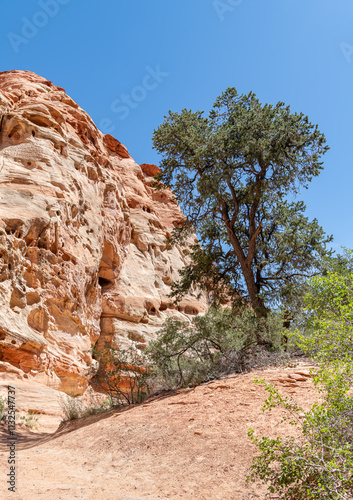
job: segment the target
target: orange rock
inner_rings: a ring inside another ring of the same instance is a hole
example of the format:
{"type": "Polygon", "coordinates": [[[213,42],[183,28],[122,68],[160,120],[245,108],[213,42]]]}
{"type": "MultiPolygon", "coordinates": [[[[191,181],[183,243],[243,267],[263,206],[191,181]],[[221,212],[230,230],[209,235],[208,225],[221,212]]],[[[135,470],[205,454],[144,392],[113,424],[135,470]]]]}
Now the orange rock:
{"type": "Polygon", "coordinates": [[[106,145],[109,150],[116,153],[122,157],[123,158],[129,158],[130,156],[126,147],[120,142],[112,136],[108,134],[104,136],[104,141],[106,145]]]}
{"type": "Polygon", "coordinates": [[[148,175],[146,176],[151,176],[153,177],[160,173],[161,173],[161,171],[159,167],[153,164],[149,164],[143,163],[145,164],[140,164],[140,166],[144,174],[148,175]]]}
{"type": "Polygon", "coordinates": [[[107,343],[115,347],[128,347],[133,345],[142,350],[158,331],[166,318],[172,316],[184,320],[207,310],[208,303],[204,295],[200,300],[196,291],[185,297],[177,310],[168,297],[171,282],[179,277],[178,271],[189,261],[183,249],[166,244],[176,222],[184,217],[170,190],[155,191],[147,179],[159,171],[157,166],[144,164],[140,167],[130,156],[126,148],[116,138],[101,133],[88,115],[59,87],[32,72],[24,71],[0,72],[0,364],[1,377],[15,378],[74,395],[84,394],[97,367],[91,352],[92,343],[99,349],[107,343]]]}

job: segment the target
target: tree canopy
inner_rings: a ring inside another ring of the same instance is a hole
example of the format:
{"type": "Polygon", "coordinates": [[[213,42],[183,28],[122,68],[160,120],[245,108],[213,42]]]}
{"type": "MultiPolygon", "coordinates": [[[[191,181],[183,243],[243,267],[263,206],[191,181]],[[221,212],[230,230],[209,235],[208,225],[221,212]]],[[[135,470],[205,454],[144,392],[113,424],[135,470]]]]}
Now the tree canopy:
{"type": "Polygon", "coordinates": [[[154,148],[162,155],[160,183],[172,188],[186,216],[185,222],[174,231],[174,241],[184,241],[191,230],[196,230],[200,242],[191,247],[191,263],[181,271],[181,280],[173,285],[173,294],[178,298],[195,284],[212,293],[215,301],[219,301],[226,296],[235,299],[240,295],[249,301],[259,317],[266,315],[266,305],[285,297],[293,286],[304,278],[314,274],[319,262],[327,252],[326,245],[330,240],[314,218],[312,222],[304,215],[305,207],[303,202],[290,200],[290,196],[295,196],[301,187],[305,187],[323,168],[321,158],[328,149],[325,137],[304,113],[291,113],[290,107],[281,102],[275,105],[261,104],[253,92],[240,96],[234,88],[228,88],[215,102],[208,116],[199,111],[183,110],[179,113],[170,112],[153,136],[154,148]]]}

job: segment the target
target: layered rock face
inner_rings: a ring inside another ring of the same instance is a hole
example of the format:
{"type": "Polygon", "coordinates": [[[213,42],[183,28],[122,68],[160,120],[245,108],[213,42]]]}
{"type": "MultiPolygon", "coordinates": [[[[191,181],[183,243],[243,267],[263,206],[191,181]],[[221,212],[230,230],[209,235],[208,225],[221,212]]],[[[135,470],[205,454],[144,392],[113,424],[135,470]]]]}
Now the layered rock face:
{"type": "Polygon", "coordinates": [[[172,230],[184,217],[169,190],[156,191],[152,186],[158,167],[147,164],[137,165],[124,146],[112,136],[102,134],[84,111],[59,87],[31,72],[13,71],[0,73],[0,378],[8,377],[41,384],[71,394],[83,394],[89,383],[92,345],[126,346],[132,342],[142,350],[152,338],[166,318],[171,315],[184,319],[205,311],[208,305],[205,297],[198,299],[196,293],[186,297],[176,310],[169,296],[171,282],[178,278],[178,272],[187,262],[187,256],[179,246],[168,247],[166,241],[172,230]]]}

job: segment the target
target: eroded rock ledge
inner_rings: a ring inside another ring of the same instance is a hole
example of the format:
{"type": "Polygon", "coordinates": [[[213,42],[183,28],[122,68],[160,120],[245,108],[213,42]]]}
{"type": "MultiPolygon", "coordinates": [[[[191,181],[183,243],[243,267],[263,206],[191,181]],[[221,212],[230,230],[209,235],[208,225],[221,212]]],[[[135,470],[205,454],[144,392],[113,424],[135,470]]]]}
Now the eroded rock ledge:
{"type": "Polygon", "coordinates": [[[43,385],[72,394],[83,394],[89,383],[88,367],[92,361],[90,350],[92,344],[99,346],[106,342],[116,346],[135,342],[142,350],[168,316],[189,317],[207,309],[206,298],[198,300],[196,294],[186,297],[177,310],[168,296],[171,283],[188,259],[180,247],[167,248],[166,239],[183,217],[169,190],[157,191],[152,187],[153,177],[159,170],[155,165],[136,164],[125,147],[115,138],[101,133],[87,114],[59,87],[30,71],[0,72],[0,381],[8,377],[43,385]]]}

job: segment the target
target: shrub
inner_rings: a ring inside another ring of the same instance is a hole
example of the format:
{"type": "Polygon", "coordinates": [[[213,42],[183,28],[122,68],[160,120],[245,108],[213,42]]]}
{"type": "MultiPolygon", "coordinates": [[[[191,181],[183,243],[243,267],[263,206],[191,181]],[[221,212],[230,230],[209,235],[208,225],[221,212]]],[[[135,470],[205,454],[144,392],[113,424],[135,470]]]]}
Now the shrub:
{"type": "Polygon", "coordinates": [[[353,272],[347,266],[339,267],[335,265],[323,275],[313,278],[310,282],[310,291],[305,299],[311,333],[308,337],[298,333],[298,341],[301,348],[320,364],[314,382],[322,398],[322,403],[315,405],[306,413],[293,402],[281,396],[274,387],[265,386],[270,395],[265,404],[264,409],[270,409],[275,406],[282,406],[291,413],[290,423],[301,426],[301,435],[300,439],[278,437],[274,440],[267,437],[257,438],[251,429],[248,434],[261,453],[254,459],[251,473],[247,480],[255,480],[259,478],[264,482],[270,483],[269,492],[277,492],[279,497],[288,500],[312,499],[323,500],[353,499],[353,398],[348,395],[353,379],[353,272]],[[303,412],[304,417],[300,420],[299,415],[303,412]]]}
{"type": "Polygon", "coordinates": [[[352,363],[353,357],[353,272],[344,272],[330,271],[324,276],[319,276],[311,279],[311,289],[305,300],[307,310],[309,315],[309,326],[313,334],[308,336],[300,335],[299,342],[302,348],[313,356],[320,364],[322,373],[328,384],[330,376],[325,376],[326,372],[334,374],[333,381],[340,374],[341,381],[345,387],[349,388],[353,380],[353,367],[352,363]]]}
{"type": "Polygon", "coordinates": [[[222,376],[232,372],[242,372],[248,368],[250,354],[258,345],[259,327],[261,331],[262,344],[281,345],[279,326],[283,320],[280,316],[271,315],[268,320],[261,319],[260,323],[251,308],[243,308],[235,315],[231,309],[224,309],[213,307],[203,316],[196,316],[191,323],[169,318],[159,332],[157,340],[151,342],[147,352],[153,368],[153,377],[156,384],[166,388],[174,388],[198,385],[202,382],[222,376]]]}
{"type": "Polygon", "coordinates": [[[281,396],[275,388],[267,385],[270,396],[266,401],[264,409],[270,409],[276,406],[284,407],[290,414],[289,423],[301,426],[301,436],[298,440],[292,437],[282,438],[255,437],[253,429],[248,432],[250,437],[261,453],[254,461],[251,474],[248,479],[253,480],[259,478],[264,482],[270,482],[269,492],[277,492],[278,497],[288,500],[311,499],[353,499],[353,436],[352,432],[353,420],[353,398],[330,397],[321,404],[315,404],[310,411],[306,412],[289,399],[281,396]],[[304,419],[299,416],[304,414],[304,419]]]}
{"type": "Polygon", "coordinates": [[[100,351],[93,350],[95,359],[99,361],[99,367],[97,372],[92,380],[93,386],[95,386],[102,392],[107,394],[109,398],[109,403],[111,407],[129,404],[141,403],[150,393],[151,389],[149,383],[150,372],[148,366],[146,355],[132,346],[128,349],[117,349],[107,345],[100,351]]]}
{"type": "Polygon", "coordinates": [[[31,430],[37,428],[38,424],[38,417],[36,416],[36,412],[32,411],[29,411],[26,415],[22,415],[20,418],[25,427],[29,428],[31,430]]]}
{"type": "Polygon", "coordinates": [[[60,404],[64,414],[64,421],[87,417],[88,416],[97,414],[108,410],[112,407],[110,399],[108,398],[103,401],[100,400],[96,397],[91,396],[87,402],[85,403],[76,397],[66,394],[61,396],[60,400],[60,404]]]}
{"type": "Polygon", "coordinates": [[[82,402],[76,397],[71,396],[67,394],[62,394],[64,395],[60,395],[60,405],[63,411],[64,415],[64,420],[72,420],[77,419],[83,416],[84,410],[84,406],[82,402]]]}
{"type": "Polygon", "coordinates": [[[64,414],[64,420],[72,420],[104,412],[112,408],[128,404],[141,403],[150,393],[149,378],[150,374],[146,358],[143,353],[132,347],[126,350],[122,349],[116,349],[110,346],[106,345],[102,350],[98,351],[94,348],[92,350],[95,358],[99,363],[98,371],[92,366],[91,370],[96,374],[92,379],[92,386],[107,396],[103,401],[101,396],[91,395],[84,403],[80,398],[71,396],[67,394],[62,395],[60,399],[60,404],[64,414]]]}

